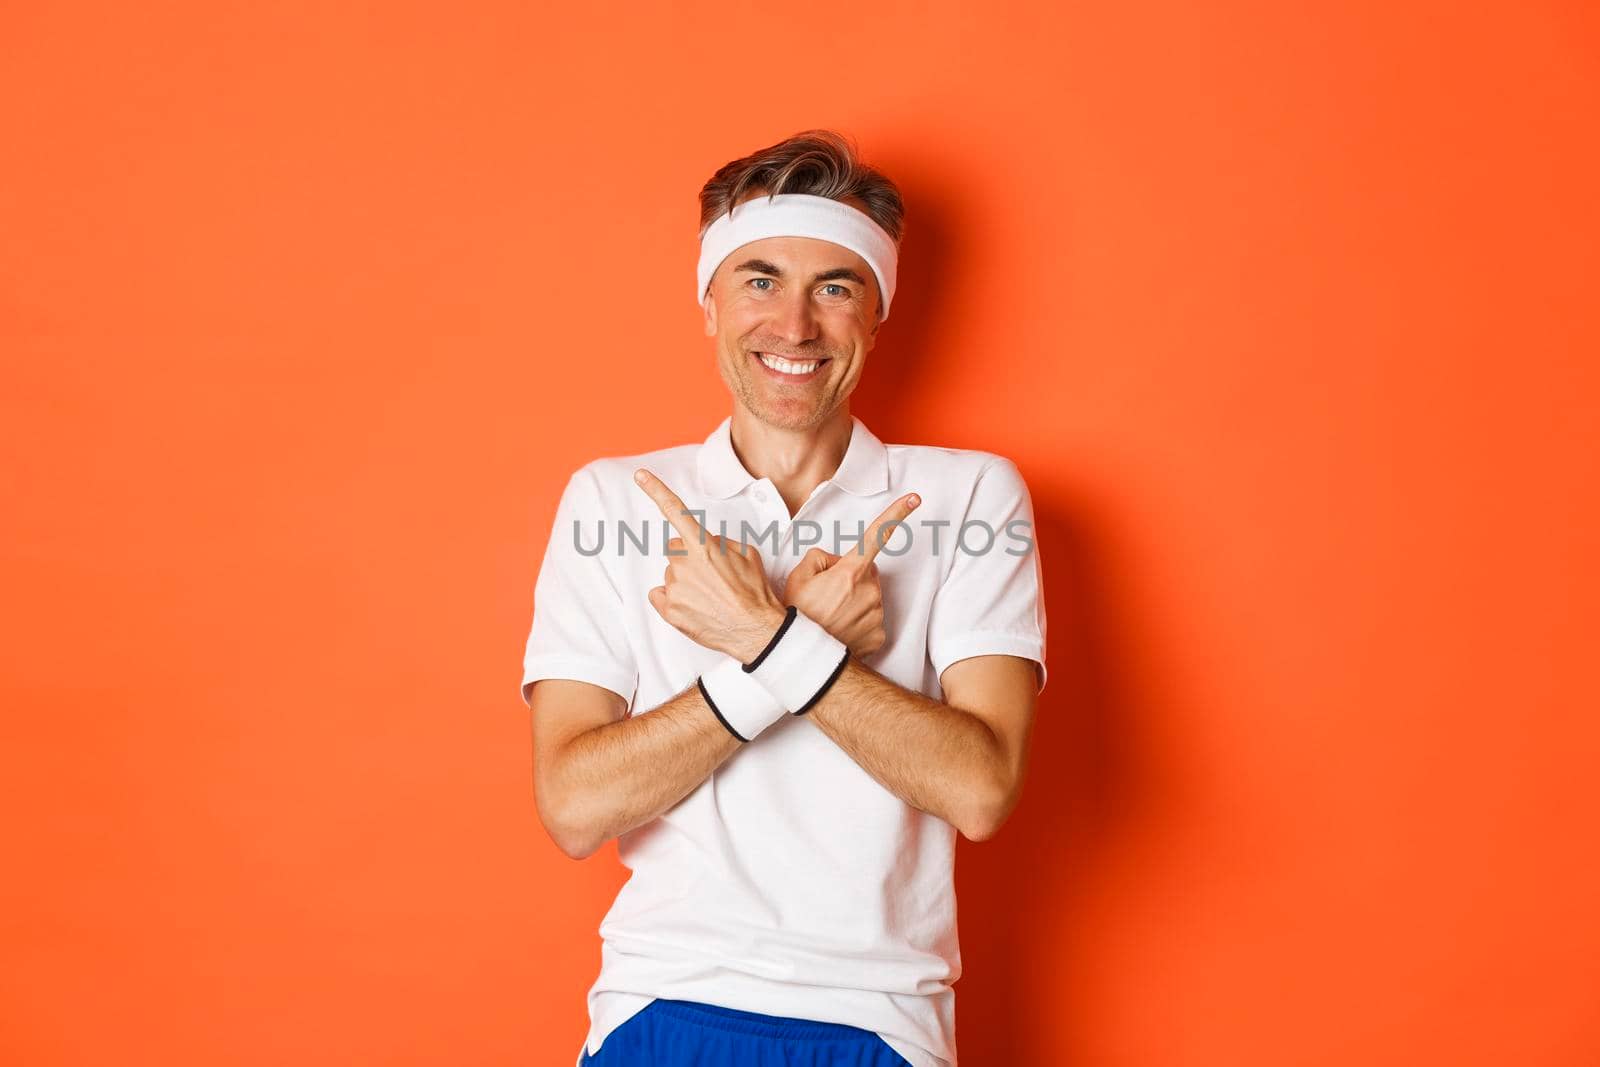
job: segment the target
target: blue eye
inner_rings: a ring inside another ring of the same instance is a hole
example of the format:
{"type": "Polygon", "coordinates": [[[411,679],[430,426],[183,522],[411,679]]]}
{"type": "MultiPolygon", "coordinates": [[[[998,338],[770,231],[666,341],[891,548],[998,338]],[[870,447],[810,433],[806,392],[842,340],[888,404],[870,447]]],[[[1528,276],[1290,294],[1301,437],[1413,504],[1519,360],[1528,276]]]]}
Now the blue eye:
{"type": "Polygon", "coordinates": [[[753,278],[749,283],[753,285],[757,283],[770,282],[772,280],[768,278],[753,278]]]}
{"type": "Polygon", "coordinates": [[[829,283],[825,288],[838,290],[840,291],[839,295],[848,295],[848,290],[844,287],[840,285],[832,283],[829,283]]]}

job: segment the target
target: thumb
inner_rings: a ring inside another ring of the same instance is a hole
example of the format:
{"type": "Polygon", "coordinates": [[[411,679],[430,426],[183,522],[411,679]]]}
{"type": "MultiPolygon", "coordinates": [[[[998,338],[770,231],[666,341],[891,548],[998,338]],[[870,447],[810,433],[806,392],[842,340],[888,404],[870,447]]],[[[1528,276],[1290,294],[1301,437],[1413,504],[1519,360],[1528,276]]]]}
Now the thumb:
{"type": "Polygon", "coordinates": [[[838,559],[819,547],[812,547],[801,559],[794,569],[804,576],[809,576],[825,570],[838,559]]]}

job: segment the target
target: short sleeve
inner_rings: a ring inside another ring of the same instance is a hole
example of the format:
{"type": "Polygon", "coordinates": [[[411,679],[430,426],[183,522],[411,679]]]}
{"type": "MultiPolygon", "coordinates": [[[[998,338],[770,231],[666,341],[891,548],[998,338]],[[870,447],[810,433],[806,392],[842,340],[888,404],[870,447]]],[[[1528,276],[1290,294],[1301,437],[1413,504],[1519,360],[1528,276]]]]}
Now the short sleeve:
{"type": "Polygon", "coordinates": [[[594,471],[587,466],[572,474],[560,500],[535,587],[533,619],[525,649],[521,690],[523,701],[531,707],[530,686],[536,680],[554,678],[584,681],[615,691],[631,705],[637,683],[637,666],[625,628],[622,596],[604,565],[601,536],[607,521],[594,471]]]}
{"type": "Polygon", "coordinates": [[[938,675],[957,660],[981,655],[1006,654],[1034,660],[1040,667],[1039,688],[1042,692],[1047,675],[1044,662],[1046,622],[1042,575],[1030,493],[1016,465],[1007,458],[995,456],[979,474],[964,518],[941,538],[938,551],[953,553],[954,559],[930,606],[927,653],[938,675]]]}

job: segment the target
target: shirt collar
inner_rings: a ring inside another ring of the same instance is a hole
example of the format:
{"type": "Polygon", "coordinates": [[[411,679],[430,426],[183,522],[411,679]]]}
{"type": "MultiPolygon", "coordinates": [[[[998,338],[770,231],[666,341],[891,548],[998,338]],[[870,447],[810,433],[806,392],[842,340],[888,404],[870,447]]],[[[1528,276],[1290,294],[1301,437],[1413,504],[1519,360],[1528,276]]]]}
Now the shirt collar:
{"type": "MultiPolygon", "coordinates": [[[[889,489],[887,449],[859,418],[852,414],[852,431],[847,450],[837,469],[827,481],[854,495],[871,496],[889,489]]],[[[745,468],[731,445],[731,415],[725,417],[699,448],[696,459],[697,471],[702,491],[714,498],[728,498],[740,492],[756,479],[745,468]]]]}

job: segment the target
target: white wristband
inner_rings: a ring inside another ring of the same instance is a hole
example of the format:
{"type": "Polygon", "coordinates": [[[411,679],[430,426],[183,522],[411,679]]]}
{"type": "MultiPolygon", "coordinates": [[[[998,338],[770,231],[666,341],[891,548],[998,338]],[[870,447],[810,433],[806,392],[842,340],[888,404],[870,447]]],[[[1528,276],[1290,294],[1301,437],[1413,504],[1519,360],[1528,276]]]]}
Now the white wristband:
{"type": "Polygon", "coordinates": [[[717,665],[704,672],[698,680],[701,694],[719,720],[740,742],[748,742],[787,713],[787,709],[744,669],[743,665],[734,657],[725,655],[717,665]]]}
{"type": "Polygon", "coordinates": [[[848,648],[819,624],[789,605],[784,621],[766,647],[742,669],[756,680],[792,714],[804,714],[827,690],[842,672],[848,658],[848,648]]]}

